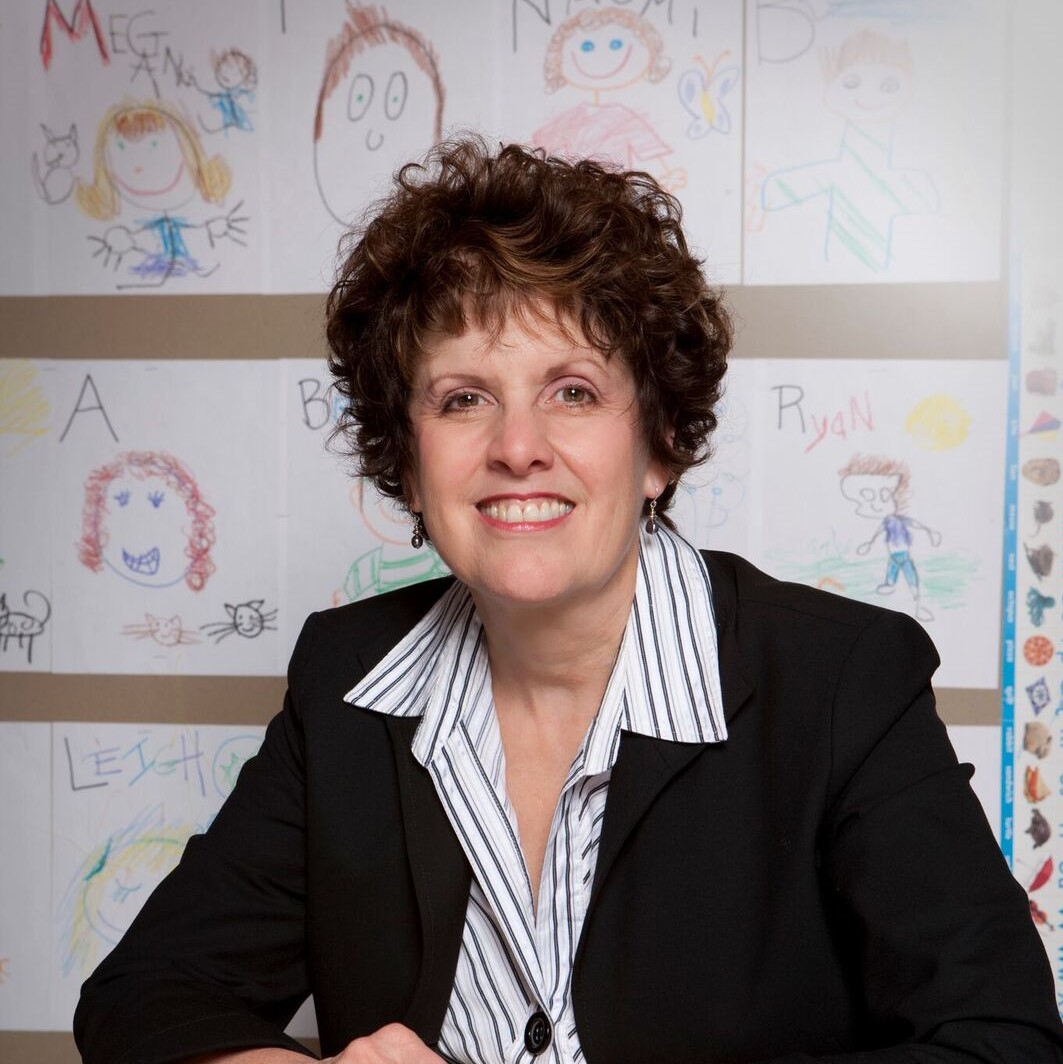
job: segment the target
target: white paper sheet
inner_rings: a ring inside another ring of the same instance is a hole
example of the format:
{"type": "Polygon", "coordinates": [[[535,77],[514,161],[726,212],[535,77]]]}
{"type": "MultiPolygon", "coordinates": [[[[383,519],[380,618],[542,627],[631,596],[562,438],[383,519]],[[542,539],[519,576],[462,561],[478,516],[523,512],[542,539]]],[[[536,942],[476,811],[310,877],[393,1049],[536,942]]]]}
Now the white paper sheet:
{"type": "Polygon", "coordinates": [[[264,731],[262,727],[58,723],[53,726],[53,913],[51,1023],[55,1029],[68,1029],[81,982],[118,941],[156,885],[175,866],[190,835],[204,831],[232,789],[243,764],[258,751],[264,731]]]}
{"type": "Polygon", "coordinates": [[[188,0],[180,4],[155,4],[139,0],[51,0],[26,17],[23,48],[29,58],[29,110],[31,139],[22,152],[21,180],[11,195],[30,189],[37,265],[33,290],[40,293],[187,293],[261,291],[261,208],[259,187],[262,164],[257,93],[262,59],[259,20],[262,7],[251,0],[188,0]],[[41,173],[31,181],[31,158],[36,155],[41,173]]]}
{"type": "Polygon", "coordinates": [[[845,3],[775,3],[747,0],[746,232],[744,282],[759,284],[862,283],[881,281],[985,280],[998,278],[1001,222],[1006,6],[986,0],[948,0],[918,5],[892,0],[845,3]]]}
{"type": "Polygon", "coordinates": [[[278,362],[90,362],[55,363],[55,425],[57,429],[52,534],[55,599],[53,660],[55,671],[259,675],[277,674],[287,653],[278,636],[281,455],[278,362]]]}
{"type": "Polygon", "coordinates": [[[450,127],[474,128],[482,125],[482,109],[491,105],[490,17],[490,0],[466,0],[457,19],[452,5],[411,0],[390,0],[385,4],[351,4],[330,0],[322,3],[281,5],[285,19],[269,17],[266,26],[271,83],[263,88],[269,143],[273,146],[265,176],[268,193],[268,285],[270,291],[320,291],[328,288],[334,275],[337,242],[342,233],[385,188],[394,169],[421,156],[450,127]]]}
{"type": "Polygon", "coordinates": [[[557,3],[519,3],[499,6],[494,51],[497,83],[495,127],[503,137],[534,143],[555,154],[606,159],[627,168],[650,171],[683,202],[686,233],[715,281],[739,281],[741,244],[741,158],[743,71],[741,0],[677,0],[666,5],[568,5],[557,3]]]}
{"type": "Polygon", "coordinates": [[[48,1002],[50,970],[46,944],[50,941],[51,827],[51,724],[44,723],[1,722],[0,727],[0,804],[2,823],[4,874],[0,878],[0,1030],[46,1030],[50,1025],[48,1002]]]}
{"type": "Polygon", "coordinates": [[[772,573],[918,616],[934,640],[942,659],[937,686],[994,688],[998,681],[1001,536],[1000,495],[1003,471],[1006,365],[1002,362],[805,360],[763,360],[757,366],[755,490],[764,509],[759,542],[751,542],[750,558],[772,573]]]}

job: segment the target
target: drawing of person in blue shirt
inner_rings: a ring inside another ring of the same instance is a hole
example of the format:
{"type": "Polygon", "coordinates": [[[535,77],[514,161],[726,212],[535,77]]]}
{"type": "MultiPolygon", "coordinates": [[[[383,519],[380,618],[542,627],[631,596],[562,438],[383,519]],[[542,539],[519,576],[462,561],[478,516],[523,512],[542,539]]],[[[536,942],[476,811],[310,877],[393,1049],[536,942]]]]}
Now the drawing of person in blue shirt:
{"type": "Polygon", "coordinates": [[[192,275],[209,276],[219,264],[203,265],[190,253],[185,234],[192,229],[204,230],[211,250],[223,239],[243,246],[246,218],[240,215],[242,201],[221,215],[195,223],[179,212],[198,196],[206,204],[223,204],[232,183],[230,167],[220,155],[208,156],[190,122],[178,107],[161,100],[117,104],[106,113],[98,128],[95,146],[92,184],[78,181],[74,196],[83,214],[104,222],[121,216],[125,203],[148,215],[131,224],[112,224],[103,235],[88,238],[99,246],[93,255],[117,272],[126,256],[137,255],[137,261],[128,270],[139,280],[118,287],[159,287],[171,278],[192,275]]]}
{"type": "Polygon", "coordinates": [[[887,564],[884,578],[877,588],[879,594],[888,595],[894,592],[902,574],[915,603],[915,616],[922,621],[933,620],[933,614],[921,603],[919,574],[911,555],[914,531],[926,532],[932,546],[940,545],[941,535],[903,512],[906,508],[910,486],[910,472],[906,463],[880,456],[855,455],[840,472],[842,495],[856,505],[856,515],[878,521],[878,526],[871,538],[856,548],[857,555],[866,555],[879,538],[883,536],[887,554],[887,564]]]}
{"type": "Polygon", "coordinates": [[[756,231],[763,226],[764,214],[816,201],[826,207],[825,260],[848,254],[876,273],[891,266],[893,227],[898,216],[936,212],[940,204],[933,178],[920,169],[895,167],[891,151],[895,124],[910,95],[912,61],[908,44],[866,29],[851,35],[837,48],[823,51],[826,107],[845,121],[837,156],[774,171],[763,177],[747,227],[756,231]]]}
{"type": "Polygon", "coordinates": [[[200,125],[206,133],[227,132],[232,129],[250,132],[253,128],[247,105],[254,101],[257,82],[257,68],[253,60],[239,49],[231,48],[219,54],[211,52],[211,60],[215,79],[220,91],[203,90],[197,83],[196,88],[206,96],[210,104],[218,113],[220,124],[212,128],[200,118],[200,125]]]}

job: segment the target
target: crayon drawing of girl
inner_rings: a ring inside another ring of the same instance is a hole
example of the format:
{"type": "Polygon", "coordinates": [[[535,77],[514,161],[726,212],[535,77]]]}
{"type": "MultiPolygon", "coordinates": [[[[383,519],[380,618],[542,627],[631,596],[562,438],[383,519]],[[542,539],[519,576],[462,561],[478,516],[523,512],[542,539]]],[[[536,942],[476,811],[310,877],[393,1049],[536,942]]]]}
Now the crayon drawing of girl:
{"type": "Polygon", "coordinates": [[[140,258],[129,270],[140,281],[118,287],[159,287],[172,277],[210,275],[219,264],[204,267],[190,254],[184,232],[194,229],[204,229],[211,249],[222,238],[243,245],[246,217],[238,216],[242,200],[226,213],[200,222],[192,222],[178,212],[197,196],[206,204],[222,204],[232,183],[230,167],[221,156],[208,157],[192,125],[175,105],[159,100],[121,103],[108,110],[98,128],[94,152],[92,185],[79,181],[74,195],[80,208],[88,217],[106,222],[121,215],[123,202],[148,214],[133,225],[117,224],[91,239],[98,247],[93,257],[103,257],[103,264],[118,270],[125,256],[135,252],[140,258]]]}

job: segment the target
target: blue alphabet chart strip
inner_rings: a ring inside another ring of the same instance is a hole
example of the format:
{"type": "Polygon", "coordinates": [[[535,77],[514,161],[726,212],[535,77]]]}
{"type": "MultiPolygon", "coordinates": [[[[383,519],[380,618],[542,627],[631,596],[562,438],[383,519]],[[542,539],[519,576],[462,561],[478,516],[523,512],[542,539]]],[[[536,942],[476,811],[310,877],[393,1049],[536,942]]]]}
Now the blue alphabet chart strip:
{"type": "Polygon", "coordinates": [[[1061,427],[1063,416],[1060,351],[1063,298],[1063,264],[1057,248],[1029,239],[1014,270],[1010,338],[1011,372],[1005,561],[1005,605],[1002,755],[1002,846],[1016,878],[1028,893],[1031,916],[1042,935],[1056,974],[1057,995],[1063,1012],[1063,754],[1063,563],[1063,497],[1061,427]]]}

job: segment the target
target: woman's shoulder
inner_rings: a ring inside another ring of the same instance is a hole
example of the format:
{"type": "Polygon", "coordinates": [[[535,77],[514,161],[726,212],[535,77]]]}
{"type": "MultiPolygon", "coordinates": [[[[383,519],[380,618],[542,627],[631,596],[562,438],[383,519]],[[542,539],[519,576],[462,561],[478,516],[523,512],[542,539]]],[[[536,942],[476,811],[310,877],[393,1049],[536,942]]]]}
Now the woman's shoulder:
{"type": "Polygon", "coordinates": [[[898,638],[930,646],[930,640],[922,626],[912,617],[899,611],[844,596],[835,592],[773,577],[741,556],[723,551],[701,550],[701,554],[708,569],[719,624],[739,621],[746,627],[760,623],[773,627],[789,627],[795,631],[800,627],[838,636],[847,631],[854,637],[866,629],[895,633],[898,638]]]}

